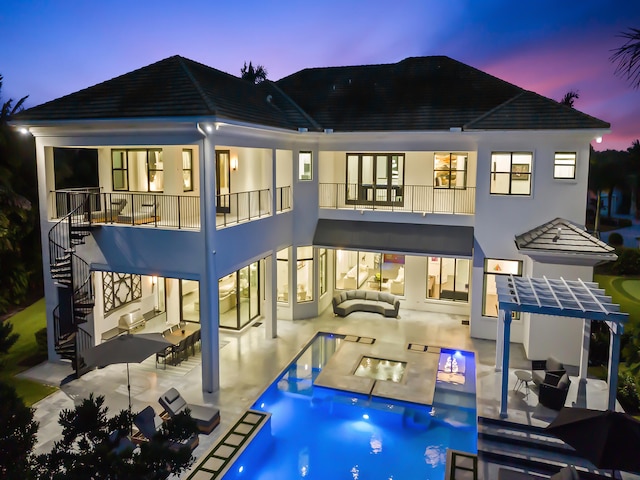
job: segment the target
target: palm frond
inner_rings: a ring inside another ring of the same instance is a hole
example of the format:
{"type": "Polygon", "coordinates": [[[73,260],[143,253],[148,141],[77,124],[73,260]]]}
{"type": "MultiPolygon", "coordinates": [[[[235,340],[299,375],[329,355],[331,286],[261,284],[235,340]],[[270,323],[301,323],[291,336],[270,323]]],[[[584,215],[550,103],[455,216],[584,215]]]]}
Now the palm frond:
{"type": "Polygon", "coordinates": [[[629,81],[635,89],[640,86],[640,29],[636,28],[630,28],[629,30],[622,33],[619,36],[627,41],[621,47],[614,49],[610,59],[613,63],[617,63],[615,74],[629,81]]]}

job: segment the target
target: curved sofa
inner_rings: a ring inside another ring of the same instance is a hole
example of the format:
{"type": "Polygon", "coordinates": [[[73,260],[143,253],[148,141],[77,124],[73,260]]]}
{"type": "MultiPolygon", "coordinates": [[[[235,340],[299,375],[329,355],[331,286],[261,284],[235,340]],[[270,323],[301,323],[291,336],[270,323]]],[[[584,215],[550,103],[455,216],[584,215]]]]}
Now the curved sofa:
{"type": "Polygon", "coordinates": [[[332,299],[333,311],[336,315],[344,317],[355,311],[360,311],[378,313],[387,317],[398,317],[400,302],[394,295],[385,292],[356,290],[349,290],[336,293],[332,299]]]}

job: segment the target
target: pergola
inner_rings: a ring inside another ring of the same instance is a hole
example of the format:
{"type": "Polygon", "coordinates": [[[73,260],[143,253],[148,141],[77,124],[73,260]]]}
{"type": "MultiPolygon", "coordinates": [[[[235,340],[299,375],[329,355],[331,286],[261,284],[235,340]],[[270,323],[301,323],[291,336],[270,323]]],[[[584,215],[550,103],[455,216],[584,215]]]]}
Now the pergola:
{"type": "Polygon", "coordinates": [[[628,314],[620,311],[620,305],[611,303],[611,299],[596,283],[574,280],[521,277],[507,276],[496,277],[499,310],[498,329],[496,348],[496,368],[502,370],[502,382],[500,408],[500,417],[507,417],[507,396],[508,390],[510,331],[513,312],[525,312],[563,317],[580,318],[584,320],[580,366],[580,381],[586,383],[591,325],[593,320],[606,322],[611,332],[609,354],[608,385],[608,409],[615,410],[618,364],[619,366],[620,339],[624,325],[628,320],[628,314]]]}

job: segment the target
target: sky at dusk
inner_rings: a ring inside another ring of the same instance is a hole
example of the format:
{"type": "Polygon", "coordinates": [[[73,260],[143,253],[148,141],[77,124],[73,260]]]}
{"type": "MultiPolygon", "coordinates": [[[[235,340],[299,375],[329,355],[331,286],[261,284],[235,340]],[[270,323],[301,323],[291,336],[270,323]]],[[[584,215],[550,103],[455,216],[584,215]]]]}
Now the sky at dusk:
{"type": "Polygon", "coordinates": [[[266,66],[270,80],[277,80],[303,68],[397,62],[409,56],[446,55],[529,90],[559,100],[568,90],[578,90],[577,109],[611,123],[611,132],[596,149],[627,149],[640,135],[640,91],[614,74],[615,66],[609,59],[613,50],[625,41],[618,35],[630,27],[640,28],[640,0],[385,0],[327,0],[314,2],[298,0],[153,0],[110,0],[101,2],[85,0],[0,0],[0,72],[4,77],[2,100],[28,95],[27,108],[85,88],[176,54],[238,76],[245,60],[266,66]]]}

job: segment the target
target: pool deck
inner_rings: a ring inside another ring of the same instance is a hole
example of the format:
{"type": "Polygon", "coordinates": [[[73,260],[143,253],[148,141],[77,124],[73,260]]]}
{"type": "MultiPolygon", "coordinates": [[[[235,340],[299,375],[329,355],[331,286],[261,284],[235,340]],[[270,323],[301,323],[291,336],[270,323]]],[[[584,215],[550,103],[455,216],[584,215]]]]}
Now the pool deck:
{"type": "MultiPolygon", "coordinates": [[[[158,397],[171,387],[177,388],[189,403],[214,405],[221,410],[221,424],[210,435],[200,435],[200,443],[194,454],[198,459],[204,458],[221,436],[225,434],[251,406],[264,389],[277,377],[306,343],[319,331],[382,339],[388,343],[404,345],[410,343],[473,351],[476,355],[477,397],[478,415],[498,419],[501,373],[495,371],[495,341],[470,338],[468,325],[461,323],[468,317],[400,309],[400,319],[384,318],[375,314],[356,312],[345,318],[334,317],[328,310],[316,318],[296,321],[278,320],[278,338],[266,338],[265,326],[250,327],[241,333],[220,333],[220,390],[212,395],[201,391],[201,367],[199,354],[178,366],[156,369],[153,357],[140,364],[130,365],[132,404],[135,412],[150,405],[159,412],[158,397]]],[[[58,391],[36,404],[35,418],[40,424],[35,453],[48,452],[56,439],[60,438],[61,428],[57,423],[60,410],[72,408],[91,393],[104,396],[111,415],[128,407],[126,377],[122,365],[114,365],[88,373],[79,379],[67,380],[72,371],[68,364],[47,362],[25,372],[22,376],[60,387],[58,391]]],[[[525,424],[545,426],[558,414],[538,404],[538,397],[533,390],[526,398],[523,392],[513,391],[516,380],[514,370],[530,368],[530,363],[525,357],[522,345],[513,344],[509,371],[508,420],[525,424]]],[[[571,385],[566,404],[605,410],[607,401],[606,382],[590,379],[585,386],[575,379],[571,385]]],[[[481,478],[494,479],[491,471],[483,471],[481,478]]],[[[624,479],[638,478],[627,474],[624,479]]]]}

